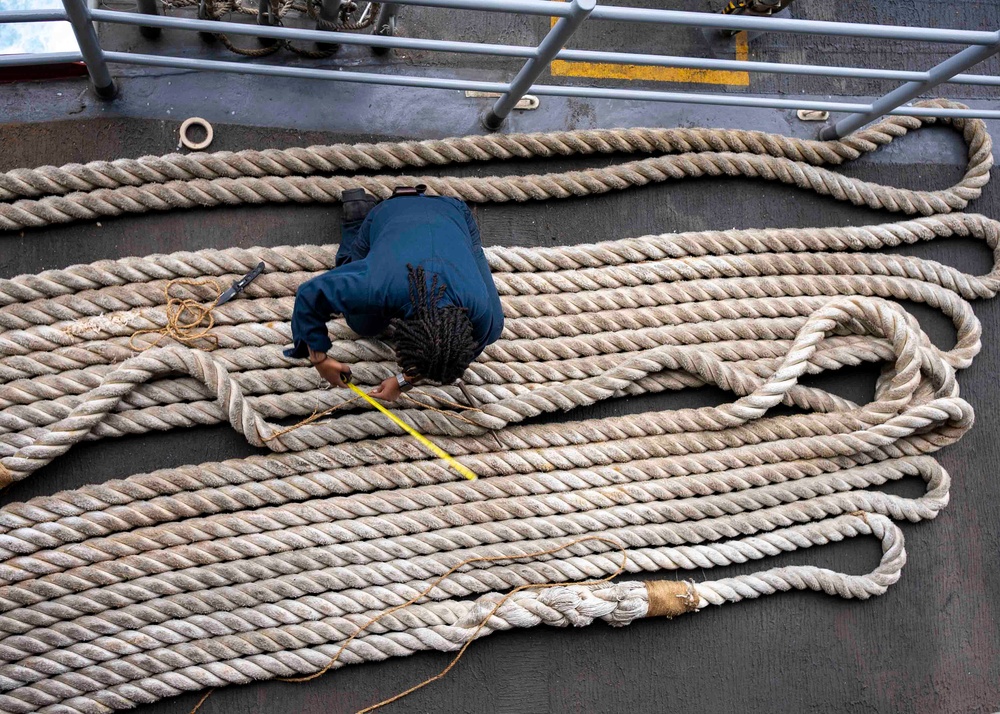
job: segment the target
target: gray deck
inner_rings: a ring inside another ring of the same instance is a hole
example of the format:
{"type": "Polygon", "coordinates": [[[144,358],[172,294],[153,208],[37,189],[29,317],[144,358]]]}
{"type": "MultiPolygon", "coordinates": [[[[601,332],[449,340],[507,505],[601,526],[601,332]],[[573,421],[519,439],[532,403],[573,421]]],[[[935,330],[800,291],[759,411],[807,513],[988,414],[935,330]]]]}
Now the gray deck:
{"type": "MultiPolygon", "coordinates": [[[[882,597],[862,604],[810,593],[786,594],[667,621],[640,621],[621,631],[598,625],[575,631],[540,628],[497,635],[473,646],[453,673],[388,711],[523,712],[907,712],[939,714],[1000,710],[1000,576],[995,561],[1000,545],[999,459],[1000,301],[975,305],[984,327],[984,351],[960,377],[963,393],[977,409],[977,424],[970,434],[938,457],[954,478],[951,506],[934,522],[905,526],[909,559],[901,581],[882,597]]],[[[166,72],[144,77],[122,69],[122,100],[104,105],[84,94],[82,81],[0,86],[0,169],[173,152],[179,120],[197,113],[216,124],[215,150],[475,133],[481,104],[452,92],[418,91],[166,72]]],[[[685,230],[862,224],[895,220],[891,214],[862,210],[783,186],[743,180],[701,180],[666,184],[588,199],[475,207],[486,244],[549,245],[685,230]]],[[[0,275],[8,276],[105,258],[196,248],[334,242],[339,238],[339,208],[271,205],[131,217],[0,236],[0,275]]],[[[158,468],[246,455],[255,451],[226,426],[81,445],[46,469],[0,495],[2,503],[158,468]]],[[[451,655],[434,653],[342,670],[305,685],[266,683],[217,691],[202,710],[205,714],[255,712],[350,712],[397,692],[439,670],[451,655]]],[[[541,110],[514,116],[512,131],[599,126],[735,126],[808,136],[817,128],[779,110],[727,113],[694,107],[544,99],[541,110]]],[[[946,129],[929,129],[843,170],[868,180],[916,188],[944,187],[960,175],[964,164],[961,141],[946,129]]],[[[799,0],[796,17],[992,29],[1000,26],[1000,7],[993,2],[913,3],[835,3],[799,0]]],[[[753,59],[847,63],[866,52],[870,65],[922,69],[940,57],[943,46],[911,50],[773,36],[751,43],[753,59]]],[[[535,42],[546,21],[495,17],[479,27],[428,11],[412,11],[401,18],[406,34],[494,41],[535,42]]],[[[878,546],[865,539],[766,561],[765,567],[809,563],[861,574],[877,563],[878,546]]],[[[606,403],[564,416],[571,419],[721,402],[726,395],[707,389],[606,403]]],[[[633,29],[631,34],[581,37],[577,47],[677,48],[677,53],[709,53],[700,36],[657,37],[633,29]]],[[[981,244],[951,241],[909,251],[980,274],[990,268],[989,254],[981,244]]],[[[750,85],[753,93],[870,94],[879,87],[764,78],[750,85]]],[[[426,72],[495,78],[508,75],[510,67],[449,58],[426,72]]],[[[816,381],[855,400],[870,394],[875,373],[861,370],[816,381]]],[[[362,50],[346,50],[339,62],[354,65],[425,64],[425,57],[375,59],[362,50]]],[[[913,309],[938,344],[949,344],[954,331],[939,315],[913,309]]],[[[1000,177],[970,210],[1000,216],[1000,177]]],[[[188,712],[199,696],[189,695],[143,709],[150,714],[188,712]]],[[[107,42],[148,51],[134,31],[116,31],[107,42]]],[[[611,158],[546,162],[544,170],[594,165],[611,158]]],[[[689,575],[703,579],[759,570],[759,564],[689,575]]],[[[165,33],[161,46],[185,53],[204,51],[195,41],[175,49],[175,33],[165,33]]],[[[946,96],[982,99],[988,95],[977,89],[956,86],[946,96]]],[[[538,171],[540,163],[506,166],[513,171],[538,171]]],[[[901,484],[895,492],[918,493],[917,484],[901,484]]],[[[495,167],[467,167],[455,173],[488,172],[495,167]]],[[[698,8],[695,2],[675,2],[670,7],[698,8]]]]}

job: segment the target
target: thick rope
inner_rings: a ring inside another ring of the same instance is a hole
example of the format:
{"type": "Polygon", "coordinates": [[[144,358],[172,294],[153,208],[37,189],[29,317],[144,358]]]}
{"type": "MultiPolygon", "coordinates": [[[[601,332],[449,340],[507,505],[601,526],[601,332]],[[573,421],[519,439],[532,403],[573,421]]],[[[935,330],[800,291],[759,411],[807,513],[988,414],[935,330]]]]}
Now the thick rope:
{"type": "MultiPolygon", "coordinates": [[[[155,471],[0,508],[0,711],[109,712],[200,689],[272,678],[306,677],[336,667],[427,650],[459,651],[469,640],[514,627],[585,625],[598,618],[619,626],[645,616],[668,616],[798,588],[853,598],[881,595],[898,578],[906,557],[897,520],[932,520],[949,502],[950,479],[931,454],[961,438],[974,420],[954,378],[980,351],[981,328],[968,302],[996,294],[999,224],[983,216],[949,213],[878,226],[669,234],[565,248],[492,248],[487,254],[506,314],[505,334],[465,373],[466,393],[455,387],[419,387],[397,412],[482,477],[465,482],[380,416],[350,403],[350,394],[324,388],[314,371],[282,356],[296,286],[333,265],[336,245],[207,251],[122,259],[0,280],[0,475],[7,483],[28,477],[81,441],[227,421],[254,443],[280,453],[155,471]],[[675,585],[629,580],[612,584],[519,588],[608,578],[622,566],[634,575],[742,564],[859,535],[880,540],[883,559],[870,573],[856,577],[809,566],[774,568],[746,576],[675,585]],[[608,399],[712,384],[735,394],[728,404],[547,425],[526,420],[608,399]],[[204,305],[214,294],[200,279],[226,284],[263,260],[268,270],[239,298],[211,312],[217,350],[183,347],[166,331],[178,304],[204,305]],[[954,237],[981,239],[994,253],[994,269],[979,277],[927,260],[866,251],[954,237]],[[806,376],[867,363],[884,364],[873,396],[861,405],[799,382],[806,376]],[[957,328],[955,345],[934,345],[895,300],[921,301],[947,316],[957,328]],[[925,492],[913,498],[883,493],[880,486],[903,479],[921,479],[925,492]],[[272,421],[337,407],[331,416],[291,430],[272,421]],[[798,407],[793,414],[774,415],[779,404],[798,407]]],[[[115,192],[130,184],[100,184],[125,164],[7,173],[0,184],[59,194],[78,190],[115,192]]],[[[799,160],[845,160],[919,124],[893,119],[874,134],[828,145],[753,134],[761,154],[795,145],[799,160]]],[[[358,340],[340,319],[330,322],[333,355],[352,364],[359,383],[374,384],[392,373],[392,350],[377,340],[358,340]]],[[[959,188],[905,199],[933,211],[961,208],[988,178],[989,139],[964,122],[976,164],[959,188]]],[[[442,162],[485,159],[484,155],[446,153],[469,139],[436,143],[442,162]]],[[[564,134],[514,146],[565,145],[577,153],[582,135],[564,134]]],[[[389,156],[369,146],[336,149],[344,157],[389,156]]],[[[161,171],[162,180],[138,179],[144,190],[182,180],[161,171]]],[[[218,155],[191,155],[185,167],[216,164],[218,155]]],[[[143,158],[128,170],[147,171],[156,161],[143,158]]]]}
{"type": "MultiPolygon", "coordinates": [[[[830,142],[800,140],[755,132],[715,129],[624,129],[476,137],[434,141],[227,153],[180,155],[13,171],[0,176],[0,200],[14,203],[0,203],[0,230],[11,230],[157,210],[273,202],[337,202],[343,191],[360,187],[384,199],[396,186],[426,184],[432,193],[455,196],[471,202],[504,202],[585,196],[686,177],[745,176],[787,183],[857,205],[910,214],[947,213],[965,208],[989,179],[992,142],[982,120],[891,117],[847,139],[830,142]],[[970,149],[966,175],[956,185],[940,191],[918,191],[884,186],[841,175],[816,165],[849,161],[915,129],[940,120],[961,132],[970,149]],[[322,176],[317,173],[435,165],[506,158],[602,153],[614,152],[668,154],[601,168],[542,175],[470,178],[427,176],[322,176]]],[[[923,106],[962,106],[942,100],[932,100],[923,106]]]]}

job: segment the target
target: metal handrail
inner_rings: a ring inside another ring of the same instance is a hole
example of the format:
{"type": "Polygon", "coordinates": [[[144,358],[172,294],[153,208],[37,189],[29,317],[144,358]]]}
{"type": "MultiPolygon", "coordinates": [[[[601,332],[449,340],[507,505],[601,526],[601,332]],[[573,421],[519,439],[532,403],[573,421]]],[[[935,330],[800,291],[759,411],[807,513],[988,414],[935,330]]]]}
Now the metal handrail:
{"type": "MultiPolygon", "coordinates": [[[[805,20],[702,13],[657,9],[599,6],[591,15],[592,19],[643,22],[716,29],[776,32],[898,40],[906,40],[969,45],[990,45],[996,43],[996,32],[974,31],[871,24],[805,20]]],[[[439,0],[419,0],[419,4],[434,2],[439,0]]]]}
{"type": "Polygon", "coordinates": [[[50,9],[39,9],[41,10],[11,11],[6,11],[0,12],[0,24],[13,23],[46,22],[51,21],[66,21],[68,18],[64,10],[50,9]]]}
{"type": "MultiPolygon", "coordinates": [[[[591,13],[591,19],[643,22],[715,29],[759,31],[900,40],[906,40],[971,45],[990,45],[996,42],[994,32],[806,20],[758,17],[743,15],[724,15],[657,9],[599,6],[591,13]]],[[[564,17],[570,14],[567,3],[554,0],[397,0],[397,5],[485,11],[553,17],[564,17]]],[[[33,22],[68,20],[65,11],[54,9],[0,12],[0,23],[33,22]]],[[[129,13],[94,9],[90,12],[97,19],[113,22],[108,15],[129,13]]]]}
{"type": "MultiPolygon", "coordinates": [[[[728,60],[586,50],[572,50],[562,49],[554,56],[557,60],[736,71],[845,78],[922,81],[931,78],[930,72],[765,62],[742,60],[728,60]]],[[[337,38],[338,44],[378,47],[388,49],[403,49],[525,58],[536,57],[537,47],[357,34],[343,34],[337,38]]],[[[171,29],[186,29],[206,32],[218,29],[216,22],[179,18],[141,16],[129,13],[95,10],[93,19],[110,23],[171,29]]],[[[260,26],[245,24],[231,24],[225,28],[228,35],[293,39],[321,42],[329,39],[327,31],[260,26]]],[[[959,74],[950,78],[949,83],[986,86],[1000,86],[1000,76],[959,74]]],[[[39,54],[15,61],[35,64],[39,54]]],[[[66,19],[62,11],[57,11],[60,19],[66,19]]],[[[0,12],[0,24],[5,14],[0,12]]]]}
{"type": "MultiPolygon", "coordinates": [[[[510,83],[390,75],[104,51],[94,29],[94,22],[211,32],[219,32],[218,21],[146,15],[88,8],[86,0],[63,0],[65,10],[39,10],[0,12],[0,23],[66,20],[72,24],[81,52],[0,57],[0,66],[85,61],[97,94],[104,97],[115,96],[115,86],[107,67],[108,63],[139,65],[402,86],[499,92],[501,96],[482,119],[489,129],[498,129],[523,94],[695,103],[725,106],[844,111],[853,113],[821,132],[821,139],[838,138],[885,114],[899,114],[924,116],[1000,118],[1000,110],[903,107],[905,103],[945,82],[1000,87],[1000,77],[961,73],[1000,51],[1000,32],[967,31],[709,14],[653,9],[596,6],[596,0],[398,0],[395,4],[559,17],[538,47],[395,37],[381,32],[369,35],[338,33],[337,42],[383,49],[394,48],[525,58],[526,63],[510,83]],[[741,30],[755,30],[959,43],[969,46],[926,72],[665,56],[648,54],[562,49],[575,31],[587,18],[741,30]],[[898,80],[906,83],[869,104],[722,94],[590,87],[538,85],[534,84],[555,58],[560,60],[820,76],[898,80]]],[[[277,39],[330,42],[330,32],[252,24],[227,24],[225,33],[277,39]]]]}
{"type": "MultiPolygon", "coordinates": [[[[207,70],[231,73],[306,79],[318,79],[344,82],[418,88],[489,92],[502,94],[510,91],[511,85],[507,83],[474,80],[402,76],[361,72],[333,72],[321,69],[257,64],[140,54],[127,52],[106,52],[108,61],[114,63],[191,70],[207,70]]],[[[869,112],[874,105],[870,104],[716,94],[706,94],[608,88],[547,85],[533,85],[530,90],[533,95],[548,96],[669,102],[674,103],[699,103],[719,106],[785,109],[812,109],[820,111],[869,112]]],[[[978,109],[957,109],[934,107],[900,107],[885,113],[893,115],[924,116],[962,118],[1000,118],[1000,111],[989,111],[978,109]]]]}

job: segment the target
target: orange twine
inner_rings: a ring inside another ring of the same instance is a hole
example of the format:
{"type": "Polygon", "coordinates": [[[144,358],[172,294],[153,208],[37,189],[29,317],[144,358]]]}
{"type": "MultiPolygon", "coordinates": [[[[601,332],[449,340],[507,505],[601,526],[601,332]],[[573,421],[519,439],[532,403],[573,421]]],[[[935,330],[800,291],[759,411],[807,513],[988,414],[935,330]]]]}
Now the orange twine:
{"type": "Polygon", "coordinates": [[[165,336],[190,347],[199,340],[207,341],[213,345],[207,349],[216,349],[219,345],[218,337],[210,333],[214,325],[214,315],[215,303],[221,294],[221,289],[217,281],[209,279],[178,278],[169,281],[164,290],[165,299],[166,326],[156,329],[145,329],[134,332],[129,341],[129,346],[132,350],[140,352],[156,347],[165,336]],[[170,289],[176,285],[184,285],[192,287],[211,286],[216,295],[209,304],[204,304],[193,298],[178,298],[170,295],[170,289]],[[144,334],[154,334],[157,336],[148,344],[138,347],[135,342],[136,338],[144,334]]]}
{"type": "MultiPolygon", "coordinates": [[[[457,664],[469,647],[489,621],[504,604],[518,592],[532,588],[545,589],[562,586],[589,586],[603,584],[624,573],[628,562],[627,550],[620,542],[600,536],[585,536],[558,547],[517,556],[482,556],[467,559],[450,568],[420,593],[406,602],[384,611],[373,617],[348,638],[341,646],[328,664],[321,670],[311,675],[298,678],[278,678],[282,681],[293,683],[304,683],[322,676],[334,667],[347,647],[368,628],[379,620],[415,603],[428,594],[446,578],[464,566],[479,562],[514,561],[554,554],[583,542],[598,541],[610,545],[622,554],[622,563],[608,576],[595,580],[580,582],[561,582],[538,585],[528,584],[515,588],[502,597],[479,624],[470,637],[451,661],[441,672],[402,692],[356,712],[355,714],[366,714],[399,700],[446,676],[457,664]]],[[[211,688],[189,714],[195,714],[215,690],[211,688]]]]}
{"type": "MultiPolygon", "coordinates": [[[[264,443],[291,432],[301,427],[314,422],[338,410],[358,402],[360,398],[356,396],[342,403],[313,414],[299,422],[262,438],[264,443]]],[[[454,412],[439,409],[406,395],[401,395],[408,401],[429,411],[449,416],[474,426],[478,426],[476,423],[454,412]]],[[[427,394],[427,396],[467,411],[475,411],[479,412],[482,410],[472,407],[468,407],[427,394]]]]}
{"type": "MultiPolygon", "coordinates": [[[[462,422],[475,426],[480,426],[477,423],[463,416],[459,413],[450,410],[440,409],[420,401],[408,395],[400,395],[407,401],[428,411],[444,415],[462,422]]],[[[455,406],[465,411],[473,411],[480,412],[483,410],[472,407],[466,407],[462,405],[451,403],[455,406]]],[[[427,394],[433,398],[437,398],[427,394]]]]}
{"type": "MultiPolygon", "coordinates": [[[[482,412],[482,409],[472,406],[464,405],[430,393],[423,392],[419,392],[422,396],[426,396],[444,405],[453,407],[465,411],[469,411],[482,412]]],[[[417,400],[408,394],[401,395],[410,401],[418,405],[433,409],[433,407],[417,400]]]]}
{"type": "Polygon", "coordinates": [[[622,553],[622,562],[614,572],[604,578],[582,582],[559,582],[540,585],[532,584],[523,585],[513,589],[500,599],[481,622],[453,659],[441,672],[402,692],[356,712],[356,714],[366,714],[399,700],[446,676],[457,664],[469,647],[489,621],[504,604],[518,592],[531,588],[545,589],[571,585],[588,586],[606,583],[626,571],[628,559],[626,550],[621,543],[601,536],[587,536],[575,540],[562,546],[517,556],[484,556],[467,559],[449,569],[420,593],[406,602],[389,609],[373,617],[346,640],[329,663],[320,671],[308,676],[297,678],[283,678],[282,681],[299,683],[310,681],[327,673],[337,662],[350,643],[381,618],[392,614],[415,603],[428,594],[442,581],[457,570],[469,564],[481,562],[512,561],[551,555],[586,541],[598,541],[608,544],[622,553]]]}
{"type": "Polygon", "coordinates": [[[357,402],[361,397],[352,397],[352,398],[340,404],[328,408],[320,412],[315,412],[310,416],[293,425],[273,433],[266,437],[262,437],[262,441],[265,443],[315,421],[334,412],[357,402]]]}
{"type": "Polygon", "coordinates": [[[214,692],[216,688],[210,688],[201,698],[195,706],[191,711],[190,714],[195,714],[201,707],[204,703],[214,692]]]}

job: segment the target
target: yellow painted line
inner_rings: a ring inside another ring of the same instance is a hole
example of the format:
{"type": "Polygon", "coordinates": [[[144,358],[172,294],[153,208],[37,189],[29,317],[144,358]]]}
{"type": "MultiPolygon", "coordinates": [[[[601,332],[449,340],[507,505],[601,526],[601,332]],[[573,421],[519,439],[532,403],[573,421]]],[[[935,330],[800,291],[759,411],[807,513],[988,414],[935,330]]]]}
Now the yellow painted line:
{"type": "MultiPolygon", "coordinates": [[[[709,70],[609,63],[600,63],[553,60],[550,69],[553,76],[671,82],[678,83],[698,83],[737,86],[750,86],[749,73],[744,71],[709,70]]],[[[743,31],[736,34],[736,60],[746,61],[749,55],[747,33],[743,31]]],[[[552,17],[551,25],[555,24],[558,18],[552,17]]]]}
{"type": "Polygon", "coordinates": [[[402,420],[350,381],[346,385],[353,391],[407,432],[438,457],[444,460],[459,473],[470,480],[477,480],[476,474],[466,467],[458,462],[450,455],[402,420]]]}

